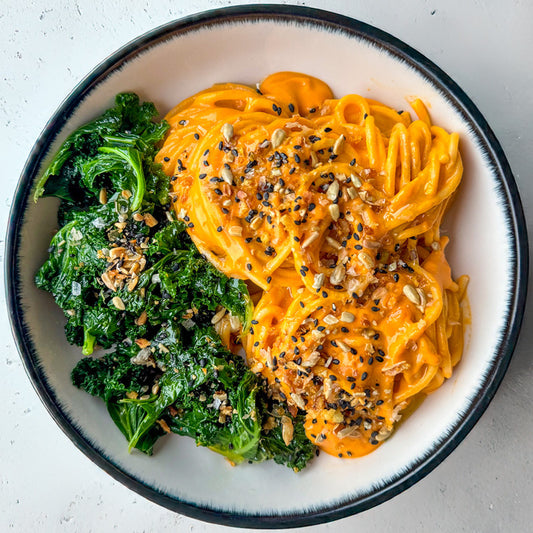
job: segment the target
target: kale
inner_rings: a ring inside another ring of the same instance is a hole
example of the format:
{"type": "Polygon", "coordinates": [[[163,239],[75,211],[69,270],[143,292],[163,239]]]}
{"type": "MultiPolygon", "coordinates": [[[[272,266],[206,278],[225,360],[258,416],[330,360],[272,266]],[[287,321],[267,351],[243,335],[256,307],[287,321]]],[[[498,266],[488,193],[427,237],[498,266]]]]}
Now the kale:
{"type": "Polygon", "coordinates": [[[168,179],[158,166],[152,163],[158,144],[163,138],[169,126],[165,121],[157,122],[152,121],[158,114],[154,104],[147,102],[140,105],[138,96],[132,93],[123,93],[116,96],[114,107],[108,110],[100,117],[76,130],[66,139],[37,184],[34,195],[35,201],[42,196],[56,196],[71,205],[86,206],[97,200],[102,187],[114,192],[126,189],[134,192],[133,210],[139,209],[146,194],[146,200],[156,203],[164,204],[168,202],[168,179]]]}
{"type": "Polygon", "coordinates": [[[282,464],[296,471],[301,471],[313,457],[315,452],[315,447],[311,441],[306,437],[304,427],[304,414],[300,412],[294,417],[286,410],[285,406],[276,402],[269,401],[269,405],[263,411],[267,417],[267,422],[270,422],[273,427],[268,431],[264,431],[259,442],[257,453],[253,459],[256,462],[271,459],[277,463],[282,464]],[[293,437],[288,446],[283,440],[281,418],[286,415],[290,420],[293,426],[293,437]]]}
{"type": "MultiPolygon", "coordinates": [[[[138,405],[123,403],[122,398],[132,394],[141,395],[146,388],[152,383],[158,372],[152,368],[147,368],[131,363],[131,353],[119,347],[115,353],[107,355],[99,359],[88,357],[81,360],[72,371],[72,381],[74,385],[84,390],[90,394],[102,398],[105,402],[109,413],[112,419],[128,441],[133,437],[144,416],[144,410],[138,405]]],[[[151,456],[153,450],[153,446],[159,437],[164,435],[164,431],[160,425],[154,423],[136,443],[136,448],[151,456]]]]}
{"type": "Polygon", "coordinates": [[[211,322],[220,307],[240,320],[243,333],[249,328],[253,307],[245,282],[224,276],[197,251],[182,222],[176,221],[169,207],[169,179],[153,159],[169,125],[152,121],[157,113],[152,103],[141,103],[135,94],[119,94],[114,107],[67,138],[36,187],[35,197],[58,196],[61,200],[58,218],[61,227],[51,240],[48,257],[35,276],[37,286],[51,293],[66,315],[65,333],[70,343],[82,346],[83,357],[71,372],[73,385],[104,401],[110,416],[130,446],[151,455],[157,439],[169,431],[194,438],[198,445],[209,447],[235,463],[272,459],[299,471],[313,455],[314,446],[305,436],[301,413],[294,418],[282,404],[273,401],[265,384],[246,365],[243,359],[223,345],[211,322]],[[286,416],[294,423],[294,437],[288,447],[283,440],[281,420],[286,416]],[[102,357],[91,356],[98,346],[109,349],[102,357]]]}

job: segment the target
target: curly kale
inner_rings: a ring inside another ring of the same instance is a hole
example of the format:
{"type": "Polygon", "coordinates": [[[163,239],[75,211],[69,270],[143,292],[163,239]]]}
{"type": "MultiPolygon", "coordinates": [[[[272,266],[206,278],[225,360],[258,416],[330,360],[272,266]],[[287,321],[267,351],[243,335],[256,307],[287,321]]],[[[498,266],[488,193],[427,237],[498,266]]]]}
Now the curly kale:
{"type": "Polygon", "coordinates": [[[82,347],[83,357],[72,371],[72,384],[105,401],[110,416],[132,447],[150,455],[157,440],[170,431],[194,438],[198,445],[209,447],[234,462],[273,460],[300,471],[313,456],[314,446],[305,436],[301,414],[293,418],[284,405],[272,401],[264,383],[248,369],[242,358],[225,348],[210,321],[222,307],[248,329],[253,307],[245,282],[222,275],[198,252],[181,223],[175,220],[168,206],[169,179],[153,159],[169,125],[152,121],[157,113],[152,103],[141,103],[135,94],[119,94],[114,107],[67,138],[38,184],[34,197],[55,196],[62,200],[58,215],[60,228],[51,240],[48,258],[36,274],[36,285],[51,293],[67,318],[65,330],[68,341],[82,347]],[[294,436],[289,445],[284,444],[281,421],[286,416],[294,426],[294,436]],[[110,350],[100,358],[91,356],[98,346],[110,350]]]}

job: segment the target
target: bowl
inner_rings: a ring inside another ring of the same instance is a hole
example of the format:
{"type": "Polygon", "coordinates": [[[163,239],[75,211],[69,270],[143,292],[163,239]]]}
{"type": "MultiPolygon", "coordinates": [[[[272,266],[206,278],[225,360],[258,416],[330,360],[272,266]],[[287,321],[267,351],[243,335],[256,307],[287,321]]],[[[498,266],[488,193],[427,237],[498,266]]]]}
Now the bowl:
{"type": "Polygon", "coordinates": [[[317,524],[357,513],[383,502],[420,480],[453,451],[482,415],[502,379],[516,343],[525,302],[528,262],[526,227],[516,185],[500,144],[474,104],[442,70],[406,44],[374,27],[339,15],[304,7],[254,5],[210,11],[166,24],[128,43],[94,69],[62,103],[37,140],[25,166],[13,201],[8,230],[6,277],[12,328],[28,375],[51,416],[79,449],[117,480],[147,498],[170,509],[195,518],[233,526],[271,528],[317,524]],[[230,81],[254,84],[270,73],[285,70],[305,72],[325,80],[337,95],[355,92],[401,109],[407,106],[406,97],[418,96],[427,103],[434,123],[460,133],[465,172],[460,191],[444,222],[444,231],[452,237],[448,256],[455,274],[468,274],[471,280],[468,292],[472,318],[462,359],[451,379],[429,397],[387,442],[370,455],[351,461],[322,455],[300,474],[270,462],[232,468],[224,459],[204,448],[197,448],[192,440],[175,436],[163,440],[152,457],[127,452],[126,441],[110,420],[102,402],[73,387],[69,373],[80,356],[79,348],[68,345],[63,332],[64,317],[49,295],[35,288],[32,277],[47,255],[47,247],[55,226],[58,203],[52,198],[33,203],[32,188],[53,154],[70,132],[111,106],[116,93],[130,90],[155,103],[162,115],[185,97],[217,82],[230,81]]]}

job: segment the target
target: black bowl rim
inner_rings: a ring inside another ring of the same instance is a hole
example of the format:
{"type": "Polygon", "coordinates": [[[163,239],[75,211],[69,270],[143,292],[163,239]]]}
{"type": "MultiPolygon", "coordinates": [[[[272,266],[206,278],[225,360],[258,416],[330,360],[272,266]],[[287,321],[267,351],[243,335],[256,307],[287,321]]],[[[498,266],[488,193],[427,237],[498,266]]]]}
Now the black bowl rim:
{"type": "Polygon", "coordinates": [[[214,9],[185,17],[160,26],[132,40],[102,62],[79,83],[62,103],[47,124],[32,149],[21,175],[12,204],[7,232],[5,275],[7,298],[12,331],[26,371],[39,397],[58,425],[80,450],[115,479],[150,500],[169,509],[200,520],[236,527],[252,527],[269,529],[304,526],[333,521],[368,509],[384,502],[403,491],[424,477],[446,458],[468,434],[490,403],[507,369],[518,337],[526,300],[528,275],[528,238],[523,210],[516,183],[502,148],[488,124],[473,102],[451,78],[425,56],[395,37],[370,25],[342,15],[318,9],[288,5],[257,4],[214,9]],[[83,98],[113,71],[139,53],[173,36],[203,27],[235,21],[266,20],[296,22],[337,30],[385,49],[390,55],[405,61],[423,75],[450,100],[452,104],[473,127],[495,175],[501,177],[500,194],[504,201],[510,232],[514,273],[510,290],[512,294],[506,314],[507,327],[500,341],[495,358],[477,395],[471,399],[470,409],[457,421],[448,438],[412,465],[408,472],[398,475],[385,485],[356,498],[309,512],[268,515],[227,512],[179,500],[129,475],[94,447],[60,408],[42,370],[35,363],[36,353],[19,298],[21,283],[17,266],[25,210],[36,174],[49,146],[83,98]]]}

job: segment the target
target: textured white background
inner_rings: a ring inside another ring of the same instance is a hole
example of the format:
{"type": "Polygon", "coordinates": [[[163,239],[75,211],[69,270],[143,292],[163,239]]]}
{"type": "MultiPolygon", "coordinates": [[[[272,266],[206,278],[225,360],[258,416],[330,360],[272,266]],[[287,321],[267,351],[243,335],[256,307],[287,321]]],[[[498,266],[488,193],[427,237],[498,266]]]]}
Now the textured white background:
{"type": "MultiPolygon", "coordinates": [[[[90,69],[124,43],[155,26],[198,11],[237,3],[223,0],[127,0],[46,1],[0,0],[0,160],[1,164],[0,225],[5,228],[16,182],[33,142],[62,99],[90,69]]],[[[26,376],[10,334],[3,304],[0,328],[3,349],[0,358],[1,421],[0,438],[0,532],[153,532],[224,532],[232,529],[209,525],[174,514],[147,501],[114,481],[81,453],[56,426],[39,401],[26,376]]],[[[530,532],[533,527],[533,416],[533,366],[530,354],[533,337],[531,306],[528,306],[522,335],[509,370],[496,397],[476,427],[454,453],[425,479],[390,501],[365,513],[330,524],[309,528],[305,531],[448,532],[530,532]]],[[[527,0],[447,0],[366,1],[342,0],[294,2],[295,4],[326,8],[370,23],[397,36],[436,62],[466,91],[486,117],[503,146],[519,184],[526,214],[533,208],[531,121],[533,114],[533,4],[527,0]]],[[[3,242],[1,238],[0,259],[3,263],[3,242]]]]}

